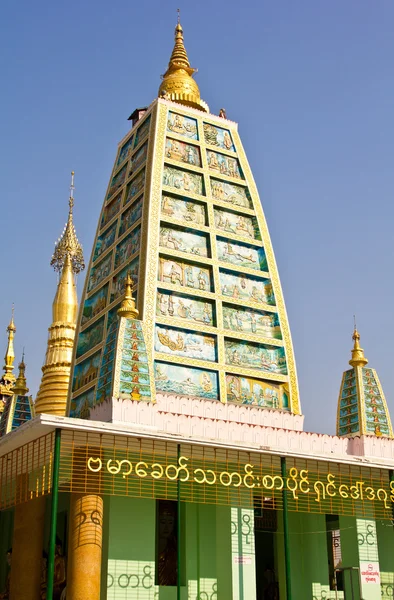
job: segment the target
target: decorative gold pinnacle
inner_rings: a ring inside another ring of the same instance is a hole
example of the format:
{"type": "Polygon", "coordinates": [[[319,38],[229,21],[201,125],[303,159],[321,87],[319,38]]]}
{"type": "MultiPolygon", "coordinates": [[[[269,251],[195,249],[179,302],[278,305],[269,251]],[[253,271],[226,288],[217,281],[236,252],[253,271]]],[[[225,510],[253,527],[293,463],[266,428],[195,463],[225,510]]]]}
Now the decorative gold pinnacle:
{"type": "Polygon", "coordinates": [[[74,190],[75,190],[74,181],[74,170],[71,174],[71,179],[69,203],[69,210],[68,219],[62,234],[56,243],[54,252],[50,264],[54,269],[56,271],[61,272],[64,266],[67,255],[70,259],[73,273],[77,274],[85,268],[85,264],[84,260],[82,247],[78,240],[73,222],[74,190]]]}
{"type": "Polygon", "coordinates": [[[20,395],[24,396],[28,394],[29,389],[27,386],[25,372],[26,366],[24,360],[24,348],[23,350],[22,359],[19,365],[19,373],[14,385],[13,390],[13,394],[20,395]]]}
{"type": "MultiPolygon", "coordinates": [[[[16,330],[14,319],[14,304],[12,307],[12,313],[11,320],[7,328],[8,337],[6,353],[5,352],[3,371],[4,369],[4,373],[0,380],[0,394],[9,396],[13,393],[12,389],[15,382],[16,378],[13,372],[14,360],[15,360],[14,343],[13,341],[16,330]]],[[[0,401],[0,414],[2,411],[3,405],[0,401]]]]}
{"type": "Polygon", "coordinates": [[[359,342],[360,338],[360,335],[358,331],[355,326],[352,338],[354,341],[354,346],[352,350],[352,357],[349,363],[351,366],[355,367],[357,366],[364,367],[368,362],[367,358],[364,355],[364,350],[360,346],[359,342]]]}
{"type": "Polygon", "coordinates": [[[183,31],[180,21],[180,12],[178,8],[178,21],[175,30],[175,42],[167,70],[162,77],[163,80],[159,89],[159,97],[174,101],[209,113],[209,106],[201,99],[199,88],[192,76],[197,70],[191,67],[184,44],[183,31]]]}
{"type": "Polygon", "coordinates": [[[133,297],[132,292],[133,281],[131,277],[130,272],[128,272],[124,284],[124,293],[122,302],[120,307],[117,312],[119,317],[131,318],[135,319],[138,318],[139,312],[135,305],[135,301],[133,297]]]}

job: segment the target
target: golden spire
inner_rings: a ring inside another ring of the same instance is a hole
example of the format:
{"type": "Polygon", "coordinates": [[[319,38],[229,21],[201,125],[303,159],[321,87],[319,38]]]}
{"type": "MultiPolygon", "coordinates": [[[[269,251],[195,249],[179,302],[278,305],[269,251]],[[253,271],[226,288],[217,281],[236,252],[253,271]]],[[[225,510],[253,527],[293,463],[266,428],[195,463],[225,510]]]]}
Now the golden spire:
{"type": "Polygon", "coordinates": [[[136,308],[135,301],[133,297],[132,292],[133,281],[131,277],[130,272],[128,272],[125,280],[124,287],[124,293],[122,302],[120,307],[117,312],[119,317],[131,318],[135,319],[138,318],[139,312],[136,308]]]}
{"type": "Polygon", "coordinates": [[[62,271],[67,256],[71,259],[72,271],[76,274],[83,270],[85,266],[82,247],[78,240],[73,222],[74,190],[74,170],[71,174],[71,179],[69,203],[69,212],[68,219],[62,234],[56,243],[54,252],[50,263],[54,268],[58,272],[62,271]]]}
{"type": "Polygon", "coordinates": [[[354,330],[352,338],[354,341],[354,346],[352,350],[352,357],[348,364],[354,367],[358,366],[363,367],[369,362],[364,355],[364,350],[360,346],[359,342],[360,338],[360,335],[357,329],[355,323],[354,330]]]}
{"type": "Polygon", "coordinates": [[[4,359],[5,361],[3,369],[5,373],[3,376],[3,380],[9,382],[15,382],[15,376],[13,373],[13,366],[15,357],[14,348],[14,344],[13,342],[16,329],[14,321],[14,304],[12,307],[12,313],[11,320],[7,328],[8,336],[8,340],[6,353],[4,359]]]}
{"type": "Polygon", "coordinates": [[[84,259],[81,246],[78,241],[72,219],[72,210],[74,202],[74,173],[72,173],[70,200],[69,204],[70,208],[68,221],[63,233],[57,244],[51,262],[53,268],[61,273],[52,307],[52,324],[49,329],[49,335],[45,363],[42,368],[43,374],[35,405],[36,413],[47,413],[65,416],[66,412],[68,389],[71,371],[72,354],[75,335],[78,305],[74,273],[80,272],[84,267],[84,259]]]}
{"type": "Polygon", "coordinates": [[[209,113],[209,106],[201,99],[199,88],[192,76],[196,71],[196,69],[191,68],[187,53],[184,44],[182,27],[180,23],[179,10],[178,8],[178,21],[175,30],[175,42],[167,70],[162,77],[163,80],[159,89],[159,96],[209,113]]]}
{"type": "Polygon", "coordinates": [[[25,372],[26,366],[24,360],[24,351],[23,349],[22,359],[19,365],[19,373],[13,388],[13,394],[20,395],[24,396],[28,394],[29,388],[27,387],[26,380],[25,372]]]}

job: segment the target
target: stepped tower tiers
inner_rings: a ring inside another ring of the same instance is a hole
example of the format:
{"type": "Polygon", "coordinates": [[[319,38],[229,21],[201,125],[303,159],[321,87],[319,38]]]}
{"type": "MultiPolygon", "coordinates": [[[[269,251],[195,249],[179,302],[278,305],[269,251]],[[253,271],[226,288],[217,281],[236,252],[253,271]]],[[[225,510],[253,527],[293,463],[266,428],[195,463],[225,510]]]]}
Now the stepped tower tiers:
{"type": "Polygon", "coordinates": [[[82,248],[77,238],[73,220],[74,192],[74,172],[71,173],[71,181],[68,220],[61,236],[55,246],[55,250],[51,260],[51,265],[60,276],[52,308],[53,322],[49,329],[49,335],[45,363],[42,368],[43,374],[35,405],[36,413],[48,413],[65,416],[66,412],[67,397],[70,375],[72,352],[75,336],[77,313],[77,294],[74,276],[85,268],[82,248]]]}
{"type": "Polygon", "coordinates": [[[100,217],[81,304],[73,362],[73,372],[68,411],[71,416],[97,418],[91,411],[115,399],[158,401],[164,396],[181,396],[212,402],[242,404],[300,414],[296,369],[288,322],[280,282],[269,235],[255,183],[235,123],[212,114],[201,100],[184,47],[182,28],[178,22],[175,32],[175,46],[156,100],[146,110],[138,109],[132,115],[133,127],[120,143],[100,217]],[[135,337],[122,357],[129,371],[120,384],[120,368],[113,370],[114,356],[119,345],[113,332],[128,272],[132,278],[140,325],[143,336],[135,337]]]}
{"type": "Polygon", "coordinates": [[[360,337],[359,333],[355,327],[353,335],[354,345],[352,352],[352,357],[349,363],[352,368],[344,372],[342,379],[338,402],[337,423],[337,435],[350,437],[366,435],[393,437],[392,425],[385,397],[377,374],[375,370],[367,367],[368,361],[359,343],[360,337]]]}
{"type": "Polygon", "coordinates": [[[34,409],[32,397],[27,395],[29,390],[27,386],[25,372],[26,366],[24,360],[24,354],[23,352],[22,360],[19,364],[19,373],[12,390],[12,395],[7,396],[5,400],[3,413],[0,422],[0,437],[14,430],[27,421],[31,420],[34,416],[34,409]]]}

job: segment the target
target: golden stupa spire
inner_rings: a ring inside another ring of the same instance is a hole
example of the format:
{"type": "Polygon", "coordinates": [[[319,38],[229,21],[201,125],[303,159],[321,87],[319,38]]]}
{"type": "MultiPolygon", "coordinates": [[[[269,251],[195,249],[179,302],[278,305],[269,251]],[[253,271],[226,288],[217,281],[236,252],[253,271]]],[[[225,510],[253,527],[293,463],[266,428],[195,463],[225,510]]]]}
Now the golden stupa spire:
{"type": "Polygon", "coordinates": [[[25,353],[23,348],[22,360],[19,364],[19,373],[14,385],[13,390],[13,394],[20,395],[24,396],[28,394],[29,388],[27,388],[25,371],[26,367],[24,360],[25,353]]]}
{"type": "Polygon", "coordinates": [[[163,80],[159,89],[159,96],[209,113],[209,106],[201,99],[199,88],[192,76],[196,71],[190,64],[184,44],[183,31],[180,21],[179,8],[178,11],[178,21],[175,30],[175,42],[167,70],[162,77],[163,80]]]}
{"type": "Polygon", "coordinates": [[[139,312],[135,305],[135,301],[133,297],[132,292],[133,281],[131,277],[130,272],[128,272],[124,283],[124,293],[122,302],[120,307],[117,312],[119,317],[131,318],[138,319],[139,312]]]}
{"type": "Polygon", "coordinates": [[[70,207],[68,221],[61,237],[57,242],[51,264],[56,271],[61,271],[60,277],[52,307],[52,324],[49,329],[49,335],[45,363],[42,368],[43,374],[35,405],[36,413],[47,413],[65,416],[66,412],[67,396],[71,369],[72,353],[75,335],[78,304],[76,287],[74,275],[82,270],[85,265],[81,246],[77,238],[72,218],[72,211],[74,203],[74,172],[72,172],[69,203],[70,207]]]}
{"type": "Polygon", "coordinates": [[[14,342],[13,342],[16,330],[14,319],[14,304],[12,307],[12,314],[10,322],[7,328],[8,336],[8,340],[6,352],[4,359],[4,364],[3,369],[4,371],[3,380],[14,383],[15,379],[15,376],[13,372],[13,367],[15,358],[14,347],[14,342]]]}
{"type": "Polygon", "coordinates": [[[357,329],[356,324],[355,317],[354,319],[354,330],[352,338],[354,341],[354,346],[352,350],[352,357],[348,364],[354,367],[358,366],[363,367],[368,363],[368,359],[364,355],[364,350],[360,346],[359,342],[360,338],[360,335],[357,329]]]}
{"type": "Polygon", "coordinates": [[[61,272],[65,264],[66,258],[69,257],[71,261],[72,271],[76,274],[83,270],[85,266],[82,247],[78,240],[73,222],[74,190],[74,170],[71,174],[71,179],[69,203],[69,212],[68,219],[61,236],[56,243],[54,252],[50,263],[56,271],[61,272]]]}

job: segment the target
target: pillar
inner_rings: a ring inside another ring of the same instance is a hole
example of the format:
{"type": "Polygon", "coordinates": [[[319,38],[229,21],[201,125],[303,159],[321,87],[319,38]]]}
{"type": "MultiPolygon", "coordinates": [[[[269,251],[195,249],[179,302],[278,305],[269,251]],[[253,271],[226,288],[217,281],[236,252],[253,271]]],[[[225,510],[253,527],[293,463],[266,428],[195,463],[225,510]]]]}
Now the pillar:
{"type": "Polygon", "coordinates": [[[102,538],[103,500],[101,496],[94,494],[76,494],[71,494],[67,578],[67,600],[99,600],[100,596],[102,545],[102,538]]]}
{"type": "Polygon", "coordinates": [[[10,593],[11,600],[37,600],[40,596],[40,591],[44,534],[45,507],[46,501],[45,497],[41,497],[18,505],[15,507],[13,536],[10,593]]]}

